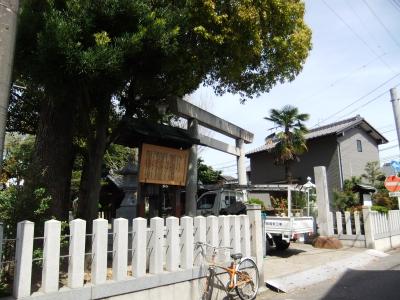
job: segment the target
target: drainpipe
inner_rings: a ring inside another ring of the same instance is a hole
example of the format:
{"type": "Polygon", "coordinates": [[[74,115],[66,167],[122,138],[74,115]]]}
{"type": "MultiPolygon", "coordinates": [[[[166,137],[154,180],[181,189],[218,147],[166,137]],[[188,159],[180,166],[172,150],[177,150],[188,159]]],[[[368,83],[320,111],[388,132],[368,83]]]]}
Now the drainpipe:
{"type": "Polygon", "coordinates": [[[337,142],[338,155],[339,169],[339,174],[340,188],[342,191],[343,187],[343,171],[342,166],[341,149],[340,144],[341,143],[337,142]]]}

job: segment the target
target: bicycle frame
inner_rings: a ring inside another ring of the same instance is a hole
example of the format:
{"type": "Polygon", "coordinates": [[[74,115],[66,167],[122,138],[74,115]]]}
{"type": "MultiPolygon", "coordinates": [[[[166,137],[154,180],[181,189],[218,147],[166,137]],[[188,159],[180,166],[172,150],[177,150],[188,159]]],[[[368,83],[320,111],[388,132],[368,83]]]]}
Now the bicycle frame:
{"type": "MultiPolygon", "coordinates": [[[[241,259],[239,263],[236,263],[235,259],[231,263],[231,267],[227,267],[214,263],[216,262],[212,262],[209,266],[210,271],[212,270],[214,274],[212,275],[215,276],[216,274],[215,269],[218,268],[224,270],[229,276],[229,283],[228,287],[230,291],[233,289],[237,286],[239,286],[248,282],[249,281],[248,276],[249,275],[244,275],[245,279],[246,280],[242,280],[242,279],[238,282],[237,274],[243,275],[242,272],[238,271],[237,269],[241,261],[246,260],[244,259],[249,259],[253,261],[254,260],[248,257],[245,257],[241,259]]],[[[226,292],[228,292],[224,285],[223,285],[226,292]]],[[[222,284],[222,281],[217,277],[217,278],[222,284]]]]}

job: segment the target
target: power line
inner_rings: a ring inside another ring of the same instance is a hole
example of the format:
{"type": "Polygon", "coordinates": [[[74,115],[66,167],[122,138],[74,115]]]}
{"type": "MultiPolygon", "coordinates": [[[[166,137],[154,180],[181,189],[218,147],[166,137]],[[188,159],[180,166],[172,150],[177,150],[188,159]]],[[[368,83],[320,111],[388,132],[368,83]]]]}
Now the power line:
{"type": "MultiPolygon", "coordinates": [[[[344,111],[348,108],[362,100],[380,88],[392,80],[400,75],[400,72],[389,79],[382,83],[372,90],[370,91],[366,94],[360,97],[354,101],[347,105],[343,108],[331,115],[319,122],[319,124],[324,122],[330,119],[344,111]]],[[[317,126],[318,125],[314,125],[313,127],[317,126]]],[[[386,91],[385,92],[386,94],[386,91]]]]}
{"type": "Polygon", "coordinates": [[[362,0],[363,2],[368,8],[381,25],[385,30],[390,37],[396,44],[400,49],[400,44],[395,38],[388,28],[386,26],[375,12],[367,2],[366,0],[362,0]]]}
{"type": "MultiPolygon", "coordinates": [[[[349,25],[331,6],[325,1],[327,0],[322,0],[323,2],[333,13],[351,32],[370,50],[376,57],[380,57],[379,56],[375,51],[374,49],[370,47],[368,43],[349,25]]],[[[387,68],[393,72],[395,72],[381,57],[380,60],[387,68]]]]}
{"type": "Polygon", "coordinates": [[[374,35],[368,30],[368,26],[365,25],[365,23],[361,17],[350,3],[352,2],[348,1],[345,1],[345,3],[349,6],[353,13],[357,18],[359,20],[362,27],[365,30],[372,40],[374,40],[377,45],[378,48],[381,48],[379,43],[376,39],[374,35]]]}
{"type": "Polygon", "coordinates": [[[383,134],[391,132],[396,131],[395,127],[394,129],[388,130],[381,133],[383,134]]]}
{"type": "Polygon", "coordinates": [[[304,98],[301,100],[299,101],[303,102],[311,99],[325,91],[333,87],[337,84],[350,77],[354,74],[358,72],[363,69],[365,70],[367,66],[368,66],[382,57],[386,56],[389,53],[384,53],[378,57],[376,57],[361,66],[360,66],[342,77],[338,79],[337,79],[323,88],[322,88],[309,96],[304,98]]]}
{"type": "Polygon", "coordinates": [[[393,7],[399,12],[400,12],[400,4],[399,4],[393,0],[390,1],[392,2],[390,2],[393,7]]]}
{"type": "MultiPolygon", "coordinates": [[[[336,120],[338,120],[342,119],[362,108],[363,108],[368,105],[377,100],[386,94],[387,94],[388,91],[384,91],[384,92],[380,94],[374,98],[369,101],[358,107],[346,114],[341,116],[341,117],[336,120]]],[[[399,86],[400,84],[397,84],[395,87],[399,86]]]]}
{"type": "Polygon", "coordinates": [[[381,152],[388,150],[393,149],[399,146],[397,143],[396,145],[395,145],[381,149],[378,151],[381,152]]]}

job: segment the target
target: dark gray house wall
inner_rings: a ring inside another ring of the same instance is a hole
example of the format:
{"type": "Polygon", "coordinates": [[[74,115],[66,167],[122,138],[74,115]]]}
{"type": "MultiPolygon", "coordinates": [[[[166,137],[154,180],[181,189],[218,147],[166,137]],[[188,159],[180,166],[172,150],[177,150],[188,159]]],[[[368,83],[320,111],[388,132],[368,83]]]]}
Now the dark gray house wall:
{"type": "MultiPolygon", "coordinates": [[[[307,146],[309,151],[300,156],[300,162],[294,162],[292,165],[293,176],[301,184],[305,183],[309,175],[314,182],[314,166],[325,166],[327,170],[328,183],[330,190],[340,187],[340,172],[338,164],[338,149],[335,135],[331,135],[307,141],[307,146]]],[[[273,155],[266,151],[249,154],[251,168],[250,179],[252,184],[263,184],[285,180],[284,166],[273,164],[273,155]]]]}
{"type": "Polygon", "coordinates": [[[376,143],[373,138],[363,130],[358,128],[354,128],[345,132],[344,135],[339,137],[338,140],[340,147],[343,175],[343,180],[348,179],[354,176],[359,176],[365,172],[364,170],[367,163],[373,161],[379,161],[379,154],[378,147],[376,143]],[[362,150],[361,152],[358,151],[357,146],[357,140],[359,140],[361,144],[362,150]]]}
{"type": "MultiPolygon", "coordinates": [[[[361,176],[365,171],[365,167],[368,162],[375,161],[379,161],[379,154],[378,145],[388,143],[387,139],[383,136],[366,121],[358,115],[357,116],[312,129],[305,135],[307,146],[309,151],[300,156],[300,162],[293,163],[292,168],[292,174],[295,180],[300,184],[304,184],[308,175],[315,181],[313,170],[314,166],[326,166],[328,186],[330,194],[331,204],[333,202],[333,191],[342,189],[343,183],[345,179],[349,179],[353,176],[361,176]]],[[[251,169],[250,174],[250,179],[252,184],[262,184],[285,181],[284,167],[274,165],[272,151],[275,145],[273,139],[270,135],[267,143],[251,151],[246,155],[250,160],[251,169]]]]}

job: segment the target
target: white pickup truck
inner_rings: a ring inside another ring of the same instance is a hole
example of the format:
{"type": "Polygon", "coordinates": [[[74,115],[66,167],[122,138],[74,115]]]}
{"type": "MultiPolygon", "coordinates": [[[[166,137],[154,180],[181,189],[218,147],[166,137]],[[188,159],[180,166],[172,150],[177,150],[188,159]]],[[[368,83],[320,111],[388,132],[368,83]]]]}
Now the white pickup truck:
{"type": "MultiPolygon", "coordinates": [[[[266,195],[268,190],[273,191],[279,190],[282,191],[287,190],[288,204],[289,209],[288,213],[290,217],[286,216],[266,216],[263,220],[265,243],[265,252],[267,253],[271,246],[275,245],[277,250],[284,250],[288,248],[291,240],[295,240],[305,234],[311,234],[314,230],[314,217],[300,217],[292,216],[291,211],[291,191],[296,188],[291,185],[265,185],[263,188],[266,195]]],[[[201,215],[205,216],[212,215],[219,215],[237,202],[245,203],[253,196],[260,195],[260,187],[252,187],[244,189],[221,189],[207,192],[201,195],[197,201],[197,215],[201,215]]]]}

